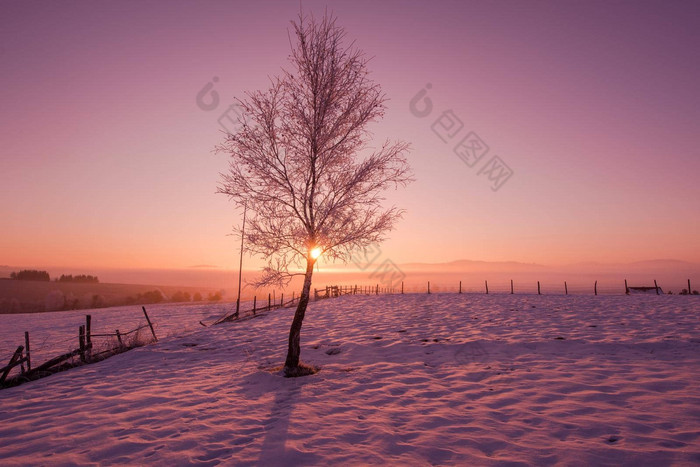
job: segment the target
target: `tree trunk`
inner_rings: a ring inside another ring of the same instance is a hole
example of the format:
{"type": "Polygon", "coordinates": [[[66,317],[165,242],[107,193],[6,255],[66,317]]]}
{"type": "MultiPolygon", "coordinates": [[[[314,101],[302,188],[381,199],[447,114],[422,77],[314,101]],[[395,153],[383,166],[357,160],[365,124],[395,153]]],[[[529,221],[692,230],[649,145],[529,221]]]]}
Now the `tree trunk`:
{"type": "Polygon", "coordinates": [[[314,265],[315,261],[311,258],[307,256],[307,265],[303,287],[293,321],[290,329],[288,351],[285,363],[284,370],[285,376],[290,377],[302,376],[310,373],[304,368],[300,367],[300,333],[303,321],[310,296],[310,290],[314,265]]]}

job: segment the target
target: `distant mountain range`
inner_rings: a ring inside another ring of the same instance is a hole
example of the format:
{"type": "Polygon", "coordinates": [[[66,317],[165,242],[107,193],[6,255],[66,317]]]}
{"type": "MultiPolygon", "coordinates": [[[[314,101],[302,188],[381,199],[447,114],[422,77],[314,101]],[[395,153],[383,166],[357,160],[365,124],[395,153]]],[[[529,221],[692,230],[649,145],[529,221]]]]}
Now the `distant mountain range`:
{"type": "Polygon", "coordinates": [[[421,271],[439,271],[444,272],[467,271],[535,271],[545,269],[548,267],[535,263],[524,263],[511,261],[501,262],[476,261],[472,260],[457,260],[444,263],[406,263],[399,265],[402,269],[410,271],[420,270],[421,271]]]}
{"type": "Polygon", "coordinates": [[[642,272],[693,271],[700,272],[700,264],[674,259],[656,259],[640,261],[613,263],[591,262],[583,262],[560,265],[547,265],[535,263],[527,263],[511,261],[494,261],[457,260],[441,263],[407,263],[399,264],[400,268],[405,271],[438,272],[511,272],[515,273],[522,272],[556,272],[560,271],[597,272],[642,272]]]}
{"type": "Polygon", "coordinates": [[[401,265],[407,268],[415,268],[426,267],[433,268],[438,267],[451,269],[458,268],[492,268],[537,269],[550,268],[555,269],[577,267],[616,268],[621,267],[625,268],[629,267],[676,268],[695,268],[700,267],[700,263],[695,263],[673,259],[655,259],[639,261],[614,263],[592,262],[583,262],[552,266],[535,263],[527,263],[511,261],[498,262],[466,260],[459,260],[442,263],[405,263],[401,265]]]}

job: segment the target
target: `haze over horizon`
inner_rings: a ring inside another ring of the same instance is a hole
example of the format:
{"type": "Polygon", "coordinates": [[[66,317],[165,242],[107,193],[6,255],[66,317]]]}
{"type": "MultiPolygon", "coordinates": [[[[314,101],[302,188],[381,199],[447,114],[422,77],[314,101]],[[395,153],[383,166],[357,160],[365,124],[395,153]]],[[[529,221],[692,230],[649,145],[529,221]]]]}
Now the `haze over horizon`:
{"type": "MultiPolygon", "coordinates": [[[[530,263],[459,260],[443,263],[397,263],[396,273],[391,276],[380,276],[382,257],[377,262],[364,264],[319,264],[315,274],[314,286],[319,287],[336,284],[345,285],[353,284],[364,286],[381,283],[385,286],[398,286],[402,280],[412,287],[420,287],[429,280],[438,288],[453,287],[463,280],[465,288],[480,286],[486,278],[498,287],[502,287],[512,278],[521,285],[532,286],[539,280],[547,281],[547,285],[568,280],[570,285],[580,286],[593,280],[600,280],[602,285],[609,285],[629,278],[634,286],[636,281],[643,285],[649,285],[657,278],[663,286],[678,291],[685,288],[686,280],[700,277],[700,264],[677,260],[663,259],[624,263],[574,263],[566,265],[549,265],[530,263]]],[[[52,280],[62,274],[96,274],[102,283],[218,288],[227,290],[229,299],[235,295],[238,281],[238,270],[233,268],[197,267],[169,269],[101,268],[87,270],[79,268],[63,267],[35,268],[48,270],[52,280]]],[[[243,297],[256,294],[255,288],[245,285],[260,276],[260,270],[244,265],[243,274],[244,287],[243,297]]],[[[0,278],[8,278],[10,273],[25,267],[0,265],[0,278]]],[[[299,285],[293,281],[286,289],[292,291],[299,285]]]]}
{"type": "MultiPolygon", "coordinates": [[[[409,159],[417,181],[403,192],[390,193],[387,202],[406,209],[405,217],[381,248],[382,257],[397,263],[446,263],[467,257],[474,261],[532,263],[555,267],[581,263],[620,264],[664,258],[700,263],[700,196],[697,124],[700,119],[700,63],[695,52],[700,41],[700,4],[680,2],[491,3],[303,2],[304,11],[320,16],[327,5],[355,43],[371,57],[370,70],[390,99],[385,119],[373,127],[376,145],[387,138],[408,140],[414,146],[409,159]],[[470,168],[453,150],[467,132],[474,132],[490,147],[482,162],[470,168]],[[496,154],[514,171],[497,191],[479,169],[496,154]],[[448,112],[464,125],[453,137],[438,124],[448,112]],[[434,108],[428,117],[418,116],[412,101],[424,106],[427,98],[434,108]]],[[[163,10],[158,3],[47,3],[36,9],[29,3],[3,3],[0,19],[0,103],[0,184],[3,194],[0,203],[0,264],[81,273],[120,270],[206,272],[208,265],[224,272],[238,269],[238,238],[227,235],[242,217],[223,196],[214,194],[220,173],[226,170],[227,158],[210,152],[222,139],[220,119],[233,98],[267,86],[268,78],[287,66],[289,21],[297,17],[298,3],[277,1],[256,4],[208,1],[205,5],[176,1],[163,10]],[[219,104],[209,111],[197,105],[199,93],[211,102],[216,91],[219,104]]],[[[245,256],[245,269],[256,270],[264,263],[245,256]]]]}

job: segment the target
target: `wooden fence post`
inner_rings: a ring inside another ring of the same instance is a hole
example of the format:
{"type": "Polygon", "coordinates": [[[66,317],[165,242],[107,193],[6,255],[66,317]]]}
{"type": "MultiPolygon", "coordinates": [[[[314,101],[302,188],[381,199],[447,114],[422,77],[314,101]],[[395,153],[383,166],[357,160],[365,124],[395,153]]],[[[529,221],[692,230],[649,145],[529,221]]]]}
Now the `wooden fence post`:
{"type": "Polygon", "coordinates": [[[271,308],[271,295],[272,294],[268,293],[268,308],[267,306],[268,312],[271,308]]]}
{"type": "Polygon", "coordinates": [[[402,280],[401,285],[401,294],[404,294],[404,283],[402,280]]]}
{"type": "Polygon", "coordinates": [[[567,283],[568,282],[564,281],[565,291],[565,295],[568,295],[568,290],[567,283]]]}
{"type": "Polygon", "coordinates": [[[485,281],[485,286],[486,294],[489,294],[488,283],[486,279],[485,281]]]}
{"type": "Polygon", "coordinates": [[[514,286],[512,278],[510,282],[511,290],[511,294],[514,294],[514,286]]]}
{"type": "Polygon", "coordinates": [[[281,298],[280,307],[283,307],[284,305],[284,293],[281,293],[281,298]]]}
{"type": "Polygon", "coordinates": [[[142,309],[148,324],[150,328],[155,341],[158,342],[158,340],[151,321],[146,311],[145,306],[142,306],[142,309]]]}
{"type": "Polygon", "coordinates": [[[81,325],[80,327],[79,325],[79,342],[80,356],[80,360],[84,363],[86,362],[85,351],[85,325],[81,325]]]}
{"type": "Polygon", "coordinates": [[[29,335],[28,331],[25,331],[25,343],[26,349],[27,367],[28,371],[31,371],[31,365],[30,348],[30,344],[29,335]]]}
{"type": "Polygon", "coordinates": [[[91,315],[86,315],[86,323],[85,327],[86,335],[86,341],[87,359],[91,359],[92,348],[91,335],[91,315]]]}
{"type": "Polygon", "coordinates": [[[257,298],[255,295],[254,298],[253,313],[255,316],[256,312],[256,306],[257,298]]]}
{"type": "Polygon", "coordinates": [[[691,294],[692,294],[690,279],[688,279],[688,293],[691,294]]]}
{"type": "Polygon", "coordinates": [[[375,295],[378,295],[379,293],[379,286],[380,285],[376,284],[375,295]]]}
{"type": "Polygon", "coordinates": [[[541,281],[537,281],[538,295],[541,295],[540,282],[541,281]]]}
{"type": "Polygon", "coordinates": [[[627,279],[624,280],[625,284],[625,294],[628,294],[628,296],[630,292],[629,291],[627,280],[627,279]]]}
{"type": "Polygon", "coordinates": [[[657,284],[657,282],[655,279],[654,281],[656,292],[656,294],[659,295],[659,288],[657,284]]]}
{"type": "Polygon", "coordinates": [[[432,293],[430,291],[430,281],[428,281],[427,288],[427,292],[428,294],[432,293]]]}
{"type": "Polygon", "coordinates": [[[597,297],[597,279],[594,284],[594,293],[597,297]]]}

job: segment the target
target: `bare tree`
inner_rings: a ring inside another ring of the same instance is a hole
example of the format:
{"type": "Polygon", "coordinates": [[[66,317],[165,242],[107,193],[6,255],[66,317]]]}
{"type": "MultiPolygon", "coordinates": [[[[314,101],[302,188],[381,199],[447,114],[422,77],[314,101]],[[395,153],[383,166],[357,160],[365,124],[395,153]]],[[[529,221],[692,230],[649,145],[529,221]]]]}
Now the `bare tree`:
{"type": "Polygon", "coordinates": [[[386,142],[376,149],[368,146],[371,136],[366,125],[384,117],[386,98],[379,85],[370,80],[367,68],[368,58],[352,44],[344,45],[345,33],[328,14],[321,20],[300,15],[297,21],[292,23],[295,42],[290,57],[291,69],[272,79],[269,90],[251,92],[237,102],[241,106],[240,129],[234,134],[229,134],[217,150],[231,155],[230,170],[222,178],[218,191],[229,196],[239,207],[247,205],[249,219],[245,234],[246,252],[263,257],[269,262],[256,286],[287,284],[294,276],[304,275],[303,286],[289,334],[289,345],[284,370],[285,376],[299,376],[314,371],[300,363],[300,331],[309,299],[314,265],[320,254],[332,261],[349,261],[352,252],[383,240],[403,213],[395,207],[382,208],[382,192],[389,188],[403,186],[411,181],[410,169],[405,158],[409,146],[403,142],[386,142]]]}

